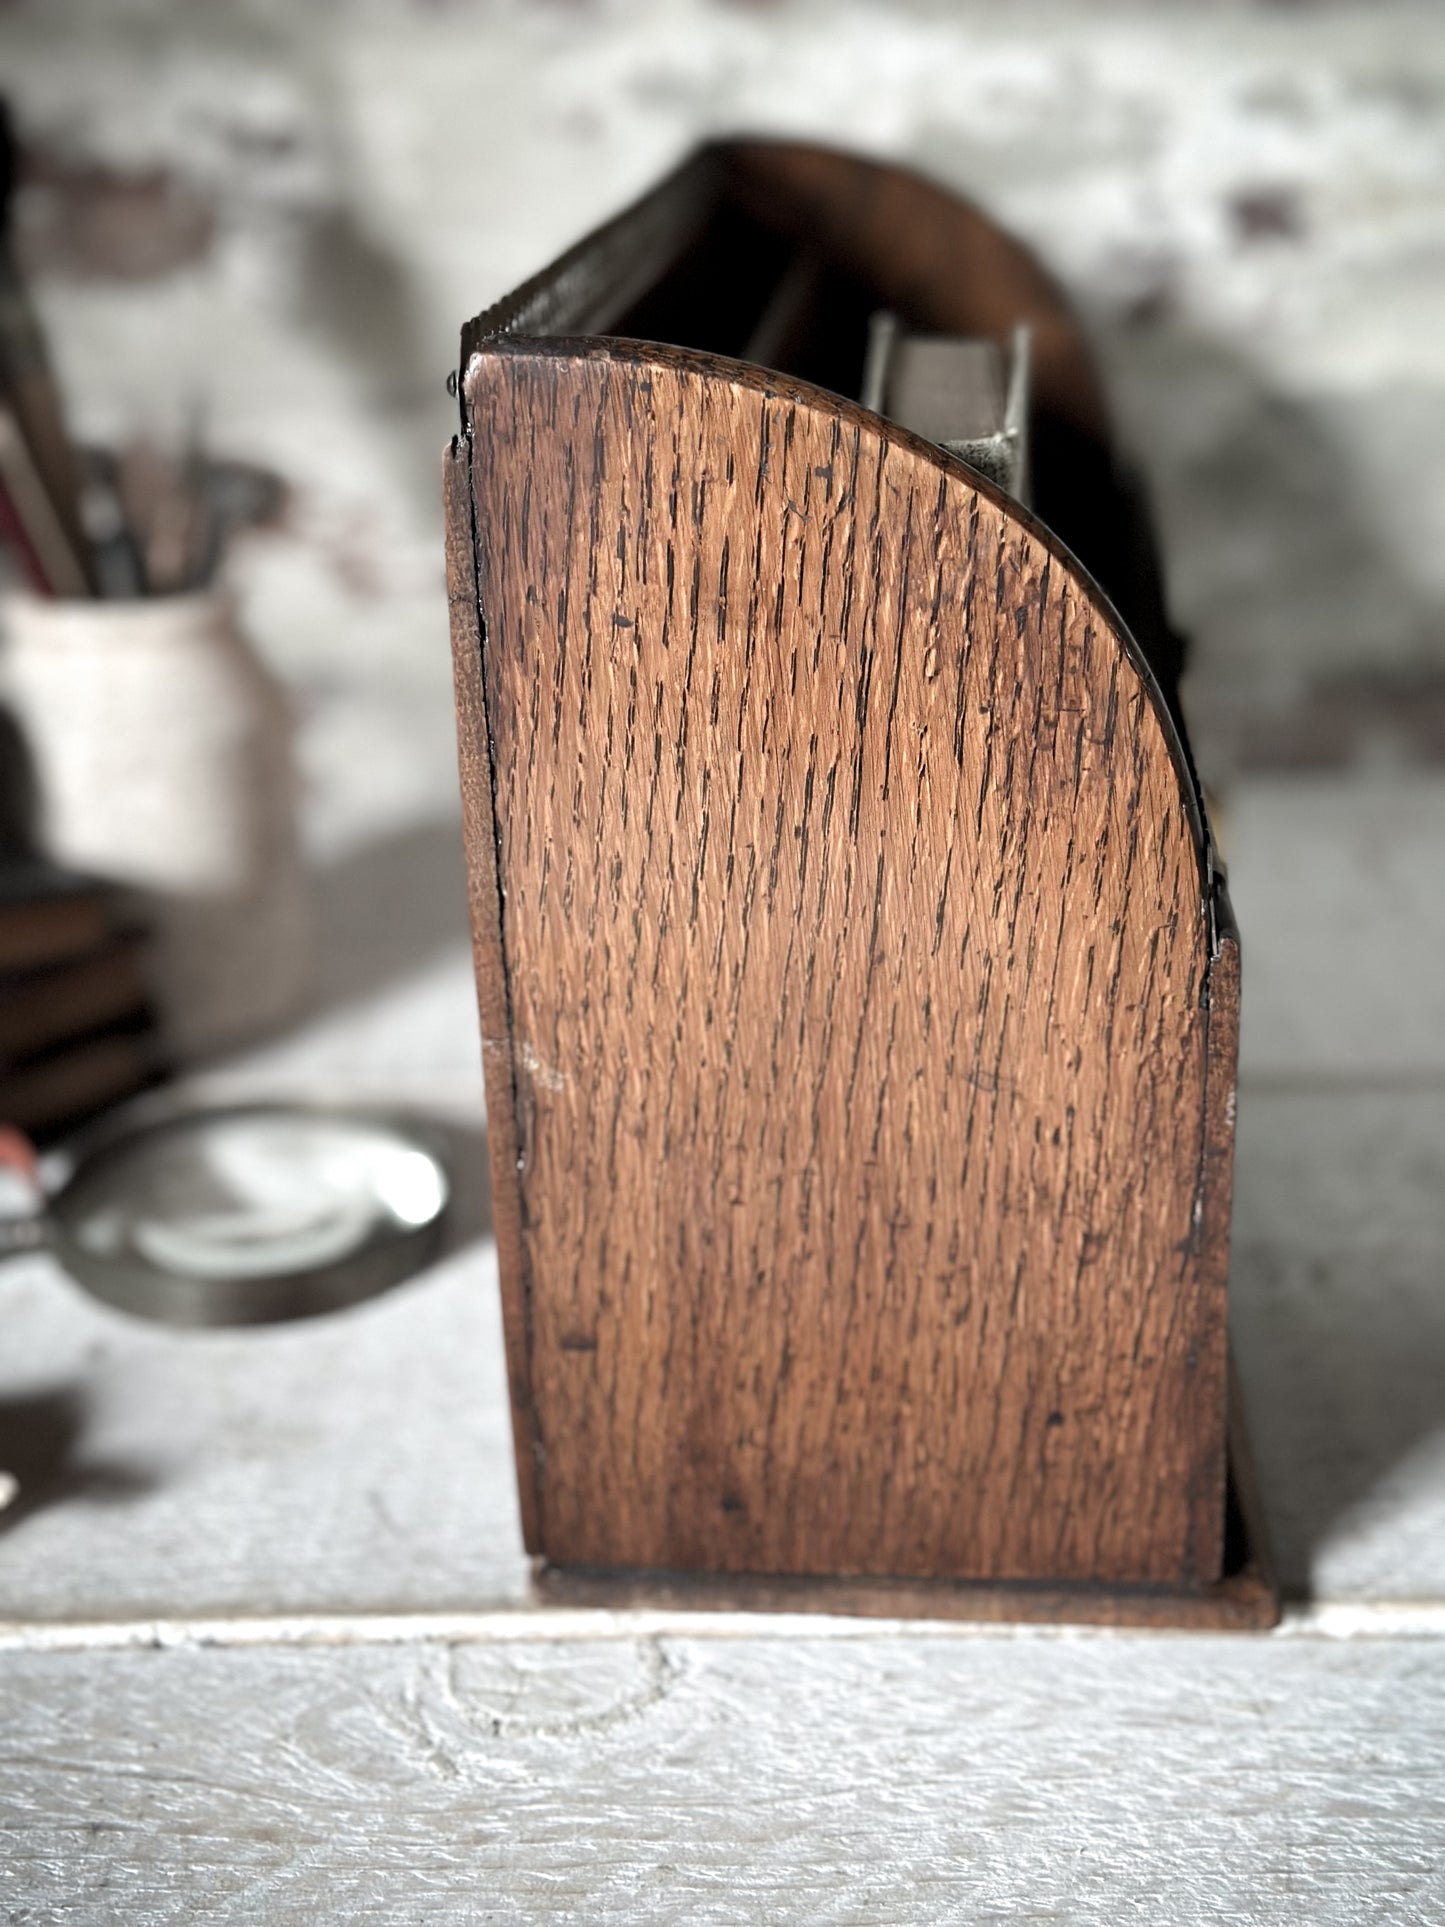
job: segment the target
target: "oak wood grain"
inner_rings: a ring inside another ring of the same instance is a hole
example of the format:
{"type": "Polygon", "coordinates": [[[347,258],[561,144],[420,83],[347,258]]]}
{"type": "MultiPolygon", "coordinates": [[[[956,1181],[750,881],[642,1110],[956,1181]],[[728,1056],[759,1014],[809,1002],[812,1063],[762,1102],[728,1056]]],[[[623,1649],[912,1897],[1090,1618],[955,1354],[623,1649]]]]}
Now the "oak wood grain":
{"type": "Polygon", "coordinates": [[[493,817],[491,744],[478,672],[481,648],[475,550],[467,448],[453,440],[444,463],[447,577],[459,747],[459,771],[467,844],[468,904],[475,962],[488,1119],[488,1149],[518,1485],[522,1535],[528,1552],[541,1551],[534,1470],[539,1447],[531,1396],[529,1327],[522,1228],[508,989],[501,944],[501,918],[495,821],[493,817]]]}
{"type": "Polygon", "coordinates": [[[464,375],[472,464],[471,534],[453,491],[453,544],[475,541],[480,632],[455,576],[462,751],[502,1268],[532,1546],[560,1563],[754,1573],[1203,1584],[1219,1573],[1224,1480],[1224,1290],[1228,1182],[1205,1183],[1210,915],[1193,795],[1148,672],[1095,593],[1047,535],[946,456],[835,397],[712,358],[639,344],[511,339],[483,344],[464,375]]]}

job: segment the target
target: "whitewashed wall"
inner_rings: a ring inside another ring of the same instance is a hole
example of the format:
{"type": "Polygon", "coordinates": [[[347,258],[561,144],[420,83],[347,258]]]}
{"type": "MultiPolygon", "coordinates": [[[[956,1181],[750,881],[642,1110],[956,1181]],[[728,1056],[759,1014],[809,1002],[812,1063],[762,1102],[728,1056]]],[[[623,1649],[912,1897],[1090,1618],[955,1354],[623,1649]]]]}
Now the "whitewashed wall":
{"type": "Polygon", "coordinates": [[[0,55],[25,137],[50,172],[21,204],[23,230],[77,422],[102,440],[203,405],[215,444],[274,465],[295,488],[286,531],[256,542],[237,570],[255,629],[307,702],[313,838],[328,855],[398,818],[451,807],[436,457],[451,417],[443,386],[460,322],[646,184],[700,136],[741,127],[811,135],[914,161],[987,205],[1039,248],[1077,294],[1106,360],[1123,421],[1152,478],[1162,513],[1176,613],[1198,636],[1197,724],[1207,769],[1220,779],[1237,756],[1240,712],[1295,710],[1320,680],[1364,664],[1386,673],[1349,753],[1400,755],[1400,670],[1445,663],[1445,42],[1439,8],[892,4],[443,4],[33,0],[0,13],[0,55]],[[161,271],[126,275],[76,228],[105,218],[84,168],[109,170],[112,195],[131,184],[132,270],[149,254],[161,271]]]}

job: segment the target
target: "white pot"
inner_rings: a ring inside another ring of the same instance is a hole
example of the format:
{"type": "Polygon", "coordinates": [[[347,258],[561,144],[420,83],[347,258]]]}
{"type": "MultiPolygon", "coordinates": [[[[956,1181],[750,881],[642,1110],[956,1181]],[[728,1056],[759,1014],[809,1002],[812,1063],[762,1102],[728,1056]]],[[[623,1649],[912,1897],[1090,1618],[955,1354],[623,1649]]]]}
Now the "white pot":
{"type": "Polygon", "coordinates": [[[310,950],[308,908],[298,847],[291,717],[285,694],[240,633],[227,598],[199,594],[135,601],[53,601],[16,597],[5,604],[0,690],[19,719],[35,759],[41,789],[45,848],[59,861],[132,886],[155,937],[156,985],[171,1037],[183,1056],[211,1052],[267,1030],[295,1010],[304,989],[310,950]]]}

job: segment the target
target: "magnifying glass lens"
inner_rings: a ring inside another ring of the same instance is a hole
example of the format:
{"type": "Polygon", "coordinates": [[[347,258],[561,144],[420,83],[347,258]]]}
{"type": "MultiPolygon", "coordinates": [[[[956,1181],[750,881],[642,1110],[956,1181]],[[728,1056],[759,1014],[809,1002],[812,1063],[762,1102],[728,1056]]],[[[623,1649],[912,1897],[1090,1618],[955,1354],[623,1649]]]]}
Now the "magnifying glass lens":
{"type": "Polygon", "coordinates": [[[124,1308],[183,1322],[232,1322],[252,1316],[272,1318],[354,1301],[400,1276],[403,1251],[418,1258],[417,1236],[437,1226],[448,1199],[442,1162],[405,1127],[357,1116],[274,1106],[195,1113],[113,1142],[81,1165],[51,1206],[60,1255],[81,1282],[124,1308]],[[284,1280],[295,1286],[291,1298],[276,1296],[284,1280]]]}

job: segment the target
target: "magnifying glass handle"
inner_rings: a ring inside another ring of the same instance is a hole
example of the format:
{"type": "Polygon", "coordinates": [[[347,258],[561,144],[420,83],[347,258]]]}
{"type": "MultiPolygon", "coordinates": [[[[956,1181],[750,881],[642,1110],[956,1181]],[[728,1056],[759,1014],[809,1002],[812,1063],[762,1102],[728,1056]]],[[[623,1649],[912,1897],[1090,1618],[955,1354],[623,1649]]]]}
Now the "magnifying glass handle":
{"type": "Polygon", "coordinates": [[[48,1241],[47,1220],[43,1212],[20,1216],[0,1217],[0,1264],[9,1258],[17,1258],[47,1247],[48,1241]]]}
{"type": "Polygon", "coordinates": [[[38,1209],[0,1216],[0,1263],[7,1258],[21,1256],[44,1247],[48,1241],[48,1224],[35,1149],[28,1138],[13,1126],[0,1124],[0,1168],[17,1173],[36,1197],[38,1209]]]}

